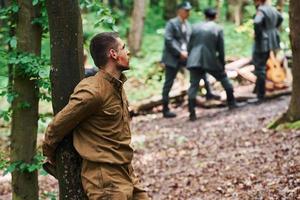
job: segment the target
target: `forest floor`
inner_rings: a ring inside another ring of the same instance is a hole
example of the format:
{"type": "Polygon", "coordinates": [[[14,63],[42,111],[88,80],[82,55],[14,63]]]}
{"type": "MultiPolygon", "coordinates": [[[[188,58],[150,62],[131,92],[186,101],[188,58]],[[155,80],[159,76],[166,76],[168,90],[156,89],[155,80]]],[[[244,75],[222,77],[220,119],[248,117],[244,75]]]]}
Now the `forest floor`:
{"type": "MultiPolygon", "coordinates": [[[[173,119],[164,119],[160,113],[134,117],[132,121],[133,146],[136,149],[133,164],[136,172],[147,189],[150,196],[155,200],[215,200],[224,199],[251,200],[270,199],[300,200],[300,131],[288,130],[275,131],[266,129],[265,126],[287,109],[290,98],[286,96],[271,100],[259,105],[250,105],[234,110],[223,108],[205,109],[197,108],[198,121],[188,122],[187,107],[179,107],[174,110],[179,115],[173,119]]],[[[48,175],[40,177],[39,183],[41,195],[41,199],[56,199],[51,197],[57,196],[57,181],[48,175]]],[[[0,178],[0,200],[11,199],[10,182],[10,177],[8,176],[0,178]]]]}

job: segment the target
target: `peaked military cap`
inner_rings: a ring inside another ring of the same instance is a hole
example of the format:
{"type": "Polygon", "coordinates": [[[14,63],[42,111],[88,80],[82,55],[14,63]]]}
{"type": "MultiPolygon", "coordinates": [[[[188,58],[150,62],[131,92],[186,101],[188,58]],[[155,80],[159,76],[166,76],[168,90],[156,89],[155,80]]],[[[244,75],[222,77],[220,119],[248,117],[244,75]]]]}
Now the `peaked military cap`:
{"type": "Polygon", "coordinates": [[[186,1],[183,1],[183,2],[177,5],[177,9],[183,9],[188,10],[192,9],[192,4],[191,6],[190,2],[186,1]]]}

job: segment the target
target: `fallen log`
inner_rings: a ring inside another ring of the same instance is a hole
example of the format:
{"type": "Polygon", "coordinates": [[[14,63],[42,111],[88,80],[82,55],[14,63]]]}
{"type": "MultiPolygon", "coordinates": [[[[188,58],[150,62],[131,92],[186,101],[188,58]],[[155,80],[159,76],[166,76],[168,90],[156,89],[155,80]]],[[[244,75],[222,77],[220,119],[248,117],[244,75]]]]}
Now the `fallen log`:
{"type": "MultiPolygon", "coordinates": [[[[131,110],[130,108],[131,113],[135,115],[136,114],[143,112],[148,112],[152,110],[155,107],[162,105],[162,98],[160,94],[159,96],[155,96],[149,99],[143,100],[130,106],[131,110]]],[[[184,100],[184,98],[187,94],[187,90],[183,89],[180,90],[172,91],[171,90],[169,97],[170,102],[179,104],[183,102],[184,100]]]]}
{"type": "Polygon", "coordinates": [[[225,69],[228,70],[236,70],[250,64],[252,59],[250,58],[242,58],[240,59],[239,59],[235,61],[229,63],[225,65],[225,69]]]}
{"type": "MultiPolygon", "coordinates": [[[[235,93],[236,101],[239,102],[244,102],[250,99],[256,98],[256,94],[253,93],[254,85],[255,84],[251,84],[251,85],[244,86],[240,86],[235,88],[235,93]]],[[[207,101],[205,98],[201,97],[197,97],[197,105],[198,107],[207,108],[213,108],[226,107],[227,105],[225,92],[221,92],[221,100],[211,100],[207,101]]],[[[269,100],[272,99],[282,96],[289,95],[291,94],[291,87],[280,90],[268,91],[267,90],[265,98],[269,100]]]]}

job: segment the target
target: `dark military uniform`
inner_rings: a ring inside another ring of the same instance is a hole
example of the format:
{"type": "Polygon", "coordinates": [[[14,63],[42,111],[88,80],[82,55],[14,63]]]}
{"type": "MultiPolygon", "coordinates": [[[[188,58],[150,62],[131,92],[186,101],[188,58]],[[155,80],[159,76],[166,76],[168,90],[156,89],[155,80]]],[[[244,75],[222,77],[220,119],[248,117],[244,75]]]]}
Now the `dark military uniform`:
{"type": "Polygon", "coordinates": [[[175,78],[181,66],[186,66],[186,61],[180,60],[180,55],[181,51],[187,51],[187,47],[191,33],[191,26],[188,21],[182,22],[180,18],[176,17],[177,18],[170,19],[167,23],[165,31],[165,40],[162,61],[166,66],[165,71],[165,80],[162,93],[164,107],[166,110],[169,102],[169,93],[173,84],[175,78]]]}
{"type": "Polygon", "coordinates": [[[231,105],[235,104],[233,93],[233,87],[228,78],[224,70],[225,61],[224,48],[224,43],[223,32],[222,28],[218,25],[212,20],[210,20],[203,23],[194,24],[193,28],[192,33],[188,47],[189,56],[187,62],[187,67],[190,71],[190,87],[188,91],[189,103],[189,110],[191,113],[195,111],[194,110],[196,99],[197,92],[199,87],[199,82],[204,73],[206,72],[210,74],[220,81],[222,85],[226,91],[228,104],[231,105]]]}
{"type": "Polygon", "coordinates": [[[280,43],[278,28],[282,24],[283,19],[280,13],[273,7],[269,5],[265,4],[261,5],[257,8],[257,12],[254,19],[254,24],[255,38],[253,50],[253,63],[255,66],[255,73],[257,77],[256,86],[257,95],[258,99],[264,98],[265,92],[266,67],[267,59],[268,61],[270,51],[278,49],[280,48],[279,42],[280,43]]]}
{"type": "Polygon", "coordinates": [[[50,158],[54,157],[56,147],[67,134],[73,131],[73,143],[75,148],[83,159],[81,175],[83,187],[89,199],[94,200],[102,199],[125,200],[144,200],[148,199],[146,192],[139,186],[138,179],[135,177],[131,163],[133,155],[133,150],[130,145],[131,139],[131,135],[129,123],[128,101],[123,88],[123,84],[126,79],[123,74],[119,81],[101,69],[96,75],[83,79],[76,87],[70,98],[69,103],[57,114],[49,125],[47,129],[43,146],[43,151],[44,155],[50,158]]]}

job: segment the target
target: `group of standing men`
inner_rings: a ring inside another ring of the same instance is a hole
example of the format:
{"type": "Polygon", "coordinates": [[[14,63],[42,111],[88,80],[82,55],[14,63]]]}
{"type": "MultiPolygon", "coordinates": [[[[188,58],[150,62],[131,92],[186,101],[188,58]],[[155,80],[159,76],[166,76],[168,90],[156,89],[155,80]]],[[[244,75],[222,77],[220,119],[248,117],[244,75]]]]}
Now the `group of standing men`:
{"type": "MultiPolygon", "coordinates": [[[[225,55],[223,30],[221,26],[216,23],[217,11],[212,8],[204,9],[205,21],[192,25],[188,22],[189,12],[192,8],[191,4],[187,0],[177,6],[177,17],[169,20],[166,26],[165,39],[165,45],[163,53],[162,62],[165,66],[165,80],[162,93],[163,99],[163,116],[166,118],[173,118],[177,115],[169,110],[169,93],[178,72],[182,67],[186,67],[190,72],[190,86],[188,90],[188,107],[190,115],[189,118],[192,122],[197,119],[195,110],[196,104],[196,98],[199,87],[200,80],[203,79],[205,83],[205,87],[207,91],[206,98],[218,99],[219,96],[212,94],[209,84],[206,78],[206,73],[210,74],[218,81],[220,81],[227,95],[227,104],[230,109],[241,106],[235,100],[233,87],[229,80],[225,71],[225,55]]],[[[255,66],[255,73],[257,77],[256,87],[257,98],[255,102],[259,103],[264,100],[265,92],[266,66],[270,51],[279,49],[279,39],[278,28],[281,24],[283,20],[281,14],[264,0],[253,0],[257,10],[254,21],[255,40],[253,50],[253,63],[255,66]]]]}

